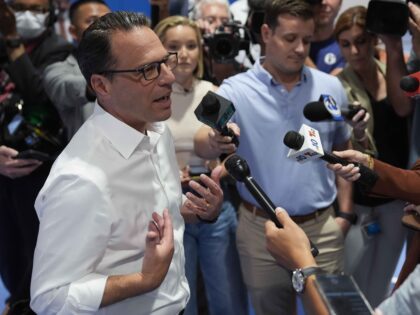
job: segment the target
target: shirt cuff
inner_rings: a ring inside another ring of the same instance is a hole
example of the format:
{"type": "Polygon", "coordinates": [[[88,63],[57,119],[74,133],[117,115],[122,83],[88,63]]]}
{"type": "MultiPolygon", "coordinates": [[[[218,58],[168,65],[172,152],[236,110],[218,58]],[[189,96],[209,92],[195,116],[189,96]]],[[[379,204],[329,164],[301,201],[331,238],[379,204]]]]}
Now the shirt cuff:
{"type": "Polygon", "coordinates": [[[71,283],[68,293],[68,298],[74,302],[76,308],[82,311],[96,311],[99,309],[103,296],[108,276],[103,275],[99,274],[92,273],[79,280],[71,283]]]}

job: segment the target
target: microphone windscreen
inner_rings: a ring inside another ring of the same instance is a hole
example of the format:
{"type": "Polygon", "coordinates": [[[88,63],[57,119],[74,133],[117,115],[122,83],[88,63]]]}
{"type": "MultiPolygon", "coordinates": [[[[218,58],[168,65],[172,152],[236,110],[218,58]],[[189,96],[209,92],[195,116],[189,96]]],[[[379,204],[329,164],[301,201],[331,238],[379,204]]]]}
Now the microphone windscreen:
{"type": "Polygon", "coordinates": [[[303,116],[307,119],[311,121],[320,121],[327,120],[332,118],[331,113],[326,109],[324,104],[321,102],[311,102],[307,104],[303,110],[303,116]]]}
{"type": "Polygon", "coordinates": [[[299,150],[302,146],[304,142],[304,136],[295,131],[288,131],[284,137],[283,142],[286,146],[290,148],[295,150],[299,150]]]}
{"type": "Polygon", "coordinates": [[[303,113],[305,117],[306,118],[311,121],[315,122],[327,120],[332,119],[332,115],[330,113],[325,107],[325,105],[321,102],[317,101],[315,102],[311,102],[307,104],[304,108],[303,113]]]}
{"type": "Polygon", "coordinates": [[[237,155],[232,155],[224,161],[224,165],[228,173],[234,178],[238,181],[243,182],[246,177],[250,175],[250,171],[247,162],[243,159],[237,155]]]}
{"type": "Polygon", "coordinates": [[[410,76],[404,76],[400,81],[400,88],[406,92],[412,92],[416,91],[419,87],[419,81],[417,78],[410,76]]]}
{"type": "Polygon", "coordinates": [[[212,114],[218,113],[218,112],[220,108],[220,104],[217,98],[214,94],[208,93],[203,98],[201,103],[203,107],[203,114],[211,115],[212,114]]]}

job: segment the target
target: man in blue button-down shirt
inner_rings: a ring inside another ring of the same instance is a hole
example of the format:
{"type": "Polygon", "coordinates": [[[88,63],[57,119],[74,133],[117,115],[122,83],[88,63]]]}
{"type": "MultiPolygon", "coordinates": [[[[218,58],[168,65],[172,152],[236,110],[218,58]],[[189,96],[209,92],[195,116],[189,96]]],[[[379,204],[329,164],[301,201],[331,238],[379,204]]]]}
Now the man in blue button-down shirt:
{"type": "MultiPolygon", "coordinates": [[[[305,1],[274,0],[266,5],[265,22],[260,30],[266,46],[266,56],[258,62],[249,71],[225,80],[217,93],[232,101],[236,108],[231,125],[239,136],[240,144],[238,148],[229,142],[231,138],[222,136],[216,131],[204,126],[196,136],[196,149],[202,157],[212,158],[222,153],[230,153],[237,149],[237,153],[249,162],[253,176],[276,205],[285,208],[320,250],[316,263],[329,272],[339,272],[343,266],[343,240],[350,223],[341,217],[335,218],[331,204],[337,199],[340,211],[350,213],[352,209],[351,186],[336,177],[325,166],[325,162],[319,159],[302,165],[286,158],[288,150],[281,141],[288,130],[298,130],[303,123],[310,125],[319,130],[325,151],[349,147],[350,131],[346,124],[338,122],[326,122],[314,124],[303,118],[303,108],[307,103],[318,99],[320,94],[330,94],[341,107],[347,100],[341,85],[335,77],[304,66],[304,60],[308,55],[310,42],[314,32],[314,23],[312,9],[305,1]]],[[[295,305],[291,302],[293,295],[289,272],[279,267],[265,248],[264,225],[267,217],[243,185],[237,185],[243,202],[239,208],[240,216],[237,237],[243,275],[257,314],[292,314],[295,305]]]]}

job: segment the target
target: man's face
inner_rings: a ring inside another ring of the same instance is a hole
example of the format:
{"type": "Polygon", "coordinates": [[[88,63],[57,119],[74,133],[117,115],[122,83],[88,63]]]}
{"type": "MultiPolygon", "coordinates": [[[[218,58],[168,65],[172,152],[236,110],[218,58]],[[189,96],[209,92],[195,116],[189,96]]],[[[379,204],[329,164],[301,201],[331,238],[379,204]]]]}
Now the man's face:
{"type": "Polygon", "coordinates": [[[266,47],[266,57],[264,64],[268,64],[275,72],[287,75],[299,73],[303,66],[305,60],[309,53],[310,43],[313,36],[315,27],[313,19],[304,20],[300,18],[292,16],[288,14],[283,14],[278,17],[277,22],[278,24],[274,30],[269,29],[266,24],[263,25],[262,30],[262,37],[266,47]]]}
{"type": "Polygon", "coordinates": [[[84,31],[95,21],[102,16],[110,12],[111,12],[109,8],[103,4],[97,3],[87,3],[83,4],[78,8],[74,14],[73,20],[73,24],[70,26],[69,30],[72,35],[73,39],[77,42],[79,42],[84,31]]]}
{"type": "Polygon", "coordinates": [[[342,0],[322,0],[322,3],[319,5],[315,5],[314,7],[315,21],[316,26],[318,27],[320,26],[333,25],[335,19],[339,11],[341,6],[342,0]]]}
{"type": "Polygon", "coordinates": [[[200,25],[204,30],[205,33],[212,33],[220,26],[225,23],[229,22],[230,18],[229,13],[225,5],[217,4],[208,4],[203,6],[202,5],[202,9],[200,21],[200,25]]]}
{"type": "MultiPolygon", "coordinates": [[[[134,128],[140,131],[144,131],[146,124],[165,120],[169,118],[171,114],[171,103],[170,96],[175,78],[172,72],[165,64],[161,64],[160,75],[156,79],[149,81],[145,80],[143,75],[135,73],[117,73],[113,75],[112,79],[108,80],[109,88],[106,110],[119,119],[134,128]]],[[[161,43],[159,39],[152,30],[146,27],[136,28],[128,32],[116,31],[111,36],[111,50],[116,62],[112,68],[115,69],[134,69],[154,62],[161,61],[168,53],[161,43]]]]}

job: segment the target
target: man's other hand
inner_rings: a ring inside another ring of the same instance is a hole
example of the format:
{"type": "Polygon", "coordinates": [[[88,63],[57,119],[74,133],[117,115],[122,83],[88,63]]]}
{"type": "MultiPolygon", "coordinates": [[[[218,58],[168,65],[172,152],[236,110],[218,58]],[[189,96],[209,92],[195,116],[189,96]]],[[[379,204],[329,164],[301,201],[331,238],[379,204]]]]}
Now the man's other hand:
{"type": "Polygon", "coordinates": [[[152,219],[149,223],[148,230],[146,237],[146,248],[141,273],[145,282],[150,289],[151,290],[156,289],[164,280],[169,268],[174,252],[174,239],[172,222],[167,209],[163,209],[163,216],[161,216],[155,212],[152,214],[152,219]]]}

